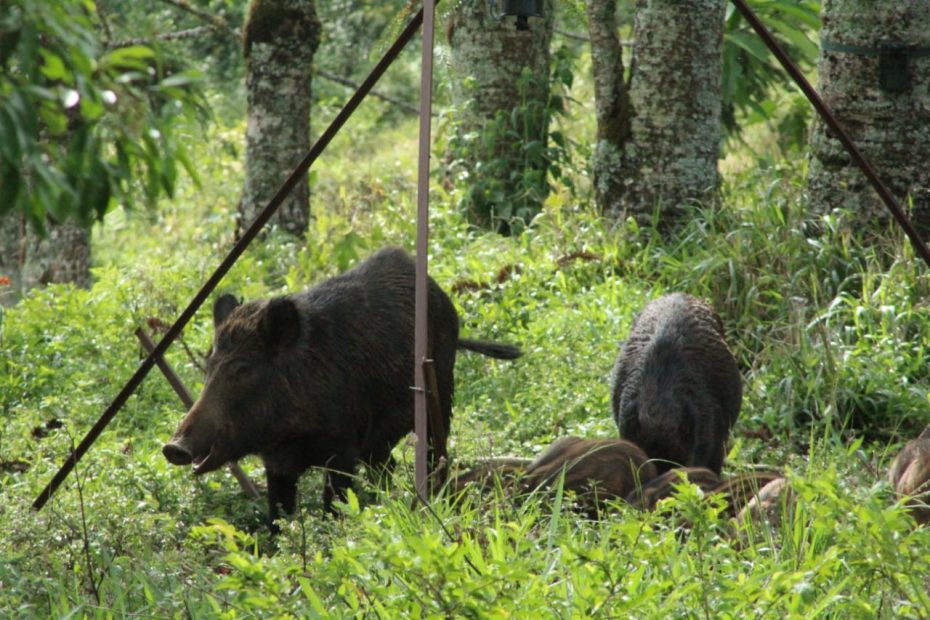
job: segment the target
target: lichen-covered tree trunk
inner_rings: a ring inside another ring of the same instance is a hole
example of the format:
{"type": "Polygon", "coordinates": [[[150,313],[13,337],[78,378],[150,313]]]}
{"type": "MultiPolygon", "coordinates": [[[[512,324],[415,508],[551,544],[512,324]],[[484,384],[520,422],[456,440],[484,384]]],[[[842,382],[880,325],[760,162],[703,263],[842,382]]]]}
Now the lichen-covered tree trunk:
{"type": "Polygon", "coordinates": [[[74,222],[57,223],[50,220],[46,223],[46,237],[39,236],[25,221],[25,216],[17,211],[0,217],[0,279],[0,305],[10,306],[29,290],[54,283],[72,283],[78,286],[88,286],[90,282],[90,232],[88,228],[74,222]]]}
{"type": "Polygon", "coordinates": [[[449,149],[449,157],[463,166],[469,189],[463,205],[472,223],[508,234],[514,225],[520,226],[539,211],[548,189],[546,148],[548,139],[550,42],[552,36],[554,3],[550,0],[544,2],[544,17],[529,19],[530,30],[516,30],[513,18],[502,20],[489,12],[488,3],[483,0],[469,0],[459,3],[446,25],[446,35],[451,48],[450,59],[454,101],[461,111],[449,149]]]}
{"type": "Polygon", "coordinates": [[[659,225],[667,229],[680,218],[682,208],[690,203],[713,200],[718,184],[718,159],[721,138],[722,48],[726,0],[639,0],[635,16],[632,73],[629,91],[633,116],[631,124],[632,139],[624,153],[625,187],[620,216],[633,215],[642,222],[649,222],[655,209],[659,208],[659,225]]]}
{"type": "MultiPolygon", "coordinates": [[[[310,130],[311,67],[314,54],[319,44],[321,26],[312,0],[253,0],[244,27],[244,46],[248,111],[246,135],[246,159],[244,188],[239,206],[240,231],[250,225],[309,149],[310,130]]],[[[305,235],[309,220],[309,188],[306,179],[297,185],[278,210],[274,220],[279,226],[295,235],[305,235]]]]}
{"type": "Polygon", "coordinates": [[[617,0],[588,0],[586,8],[591,46],[592,65],[594,85],[596,124],[596,143],[592,159],[594,193],[596,204],[601,213],[616,214],[622,210],[623,177],[622,154],[630,136],[630,109],[629,96],[625,81],[621,47],[617,29],[616,10],[617,0]]]}
{"type": "MultiPolygon", "coordinates": [[[[876,167],[878,174],[905,206],[908,196],[912,202],[911,217],[922,235],[930,234],[930,3],[926,0],[898,0],[894,2],[876,2],[872,0],[825,0],[822,9],[821,51],[818,74],[819,90],[857,145],[876,167]]],[[[891,216],[861,172],[823,122],[818,120],[811,135],[809,191],[812,208],[819,212],[827,212],[835,208],[851,209],[861,224],[883,225],[891,216]]]]}

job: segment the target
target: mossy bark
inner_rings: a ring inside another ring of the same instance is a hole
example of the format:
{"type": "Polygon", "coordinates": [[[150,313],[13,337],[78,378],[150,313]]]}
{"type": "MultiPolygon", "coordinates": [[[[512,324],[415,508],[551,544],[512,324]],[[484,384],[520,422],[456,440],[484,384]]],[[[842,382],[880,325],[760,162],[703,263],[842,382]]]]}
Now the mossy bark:
{"type": "Polygon", "coordinates": [[[691,203],[713,200],[719,183],[717,164],[721,139],[722,47],[726,0],[639,0],[637,7],[634,28],[635,37],[629,94],[633,113],[631,124],[632,139],[624,150],[622,175],[625,186],[619,216],[634,215],[640,222],[649,223],[655,209],[659,208],[659,225],[666,229],[680,218],[683,207],[691,203]]]}
{"type": "Polygon", "coordinates": [[[491,14],[485,0],[470,0],[461,3],[450,16],[445,30],[450,47],[449,59],[452,76],[454,101],[461,111],[456,127],[451,156],[463,166],[472,186],[465,207],[473,224],[508,232],[512,222],[519,218],[527,220],[540,209],[547,190],[547,163],[540,151],[526,148],[531,143],[542,146],[543,152],[548,142],[550,41],[552,36],[554,3],[550,0],[544,1],[544,17],[529,19],[530,30],[516,30],[513,19],[503,19],[491,14]]]}
{"type": "Polygon", "coordinates": [[[49,220],[46,224],[46,234],[43,238],[28,224],[21,213],[13,212],[0,217],[0,277],[5,278],[0,285],[0,305],[8,306],[19,300],[22,295],[32,289],[55,283],[72,283],[78,286],[88,286],[90,282],[90,230],[85,226],[69,221],[60,224],[49,220]]]}
{"type": "MultiPolygon", "coordinates": [[[[924,237],[930,234],[930,52],[930,6],[926,0],[901,0],[894,2],[876,2],[872,0],[825,0],[822,9],[821,51],[818,69],[818,89],[862,152],[870,159],[882,179],[910,213],[915,225],[924,237]],[[904,54],[896,60],[889,55],[883,62],[879,49],[890,44],[902,46],[904,54]]],[[[861,172],[823,122],[818,119],[811,134],[811,151],[808,183],[812,210],[823,213],[838,208],[850,209],[860,223],[874,228],[884,226],[891,216],[861,172]]]]}
{"type": "MultiPolygon", "coordinates": [[[[311,68],[314,54],[319,44],[321,27],[313,0],[252,0],[244,29],[244,47],[248,112],[246,135],[246,159],[244,188],[239,206],[240,230],[250,225],[309,149],[310,132],[311,68]]],[[[305,235],[309,220],[309,188],[305,177],[294,189],[278,210],[273,222],[295,235],[305,235]]]]}
{"type": "Polygon", "coordinates": [[[617,29],[616,10],[617,0],[589,0],[586,6],[591,48],[597,130],[595,147],[592,157],[592,166],[595,201],[600,213],[617,213],[622,210],[623,177],[622,154],[630,137],[630,106],[629,95],[625,81],[621,47],[617,29]]]}

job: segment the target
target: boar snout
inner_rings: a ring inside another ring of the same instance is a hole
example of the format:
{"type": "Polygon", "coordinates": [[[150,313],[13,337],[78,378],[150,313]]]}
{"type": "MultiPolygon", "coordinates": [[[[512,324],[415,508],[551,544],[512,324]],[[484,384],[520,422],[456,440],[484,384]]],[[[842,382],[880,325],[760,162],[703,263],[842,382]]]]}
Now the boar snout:
{"type": "Polygon", "coordinates": [[[193,460],[193,456],[189,450],[175,442],[169,442],[163,446],[162,451],[166,459],[173,465],[186,465],[191,464],[193,460]]]}

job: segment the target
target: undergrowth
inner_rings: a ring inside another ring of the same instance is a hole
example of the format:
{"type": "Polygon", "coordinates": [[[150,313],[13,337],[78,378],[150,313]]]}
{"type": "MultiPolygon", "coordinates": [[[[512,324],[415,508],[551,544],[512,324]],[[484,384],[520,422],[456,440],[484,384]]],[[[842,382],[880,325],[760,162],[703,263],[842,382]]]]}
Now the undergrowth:
{"type": "MultiPolygon", "coordinates": [[[[202,479],[169,465],[159,452],[184,410],[166,382],[154,370],[42,512],[29,504],[138,365],[142,354],[132,330],[173,321],[231,243],[239,170],[224,138],[202,147],[202,188],[183,187],[174,203],[147,217],[117,215],[96,235],[97,265],[90,290],[51,285],[0,313],[0,523],[0,614],[15,617],[705,617],[929,617],[927,537],[893,500],[883,474],[898,445],[929,422],[926,343],[930,338],[927,271],[895,230],[864,239],[846,225],[842,212],[816,217],[804,210],[803,171],[793,166],[730,175],[720,209],[695,209],[670,240],[631,222],[605,221],[592,211],[582,178],[572,192],[557,186],[527,231],[508,238],[475,231],[455,209],[462,188],[433,187],[430,273],[454,297],[465,335],[517,343],[527,354],[514,364],[464,354],[458,359],[451,453],[459,463],[490,455],[532,456],[560,435],[616,436],[609,405],[609,369],[637,311],[656,295],[679,290],[710,298],[719,310],[743,375],[745,396],[726,467],[777,466],[788,472],[797,497],[796,507],[779,526],[739,525],[720,515],[722,507],[689,487],[654,514],[639,514],[623,504],[604,522],[587,521],[571,510],[571,497],[536,496],[519,505],[498,494],[439,497],[427,508],[413,501],[410,441],[395,448],[400,465],[384,489],[358,484],[340,519],[322,517],[320,473],[308,472],[301,480],[299,513],[272,542],[263,523],[264,501],[246,499],[225,469],[202,479]]],[[[409,125],[381,136],[390,147],[362,155],[367,146],[345,141],[314,176],[313,221],[305,239],[298,241],[273,231],[251,248],[219,288],[249,298],[295,291],[348,268],[384,244],[413,248],[415,170],[399,145],[413,146],[409,125]]],[[[166,356],[195,394],[200,389],[202,357],[213,338],[209,310],[202,310],[166,356]]],[[[259,461],[247,458],[242,465],[257,480],[263,475],[259,461]]]]}

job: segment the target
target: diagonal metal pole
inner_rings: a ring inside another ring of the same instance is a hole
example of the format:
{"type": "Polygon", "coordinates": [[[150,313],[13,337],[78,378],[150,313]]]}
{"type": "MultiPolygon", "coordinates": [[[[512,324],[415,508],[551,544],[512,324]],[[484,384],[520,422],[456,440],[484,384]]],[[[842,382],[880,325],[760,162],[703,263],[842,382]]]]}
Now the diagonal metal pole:
{"type": "Polygon", "coordinates": [[[125,385],[77,447],[73,449],[59,470],[34,501],[32,507],[38,511],[45,505],[81,458],[138,387],[155,364],[156,359],[161,357],[241,255],[262,229],[297,183],[301,182],[309,168],[325,149],[379,79],[417,32],[423,20],[423,11],[419,10],[414,16],[320,137],[282,185],[278,191],[206,282],[125,385]]]}
{"type": "Polygon", "coordinates": [[[731,0],[736,7],[803,92],[814,107],[848,152],[853,160],[858,165],[885,205],[908,236],[915,249],[927,265],[930,266],[930,251],[892,193],[880,178],[870,162],[854,143],[829,106],[812,86],[765,26],[744,0],[731,0]]]}
{"type": "Polygon", "coordinates": [[[427,411],[429,404],[427,397],[428,384],[425,376],[428,353],[428,330],[427,326],[428,306],[427,288],[428,284],[429,186],[433,59],[435,0],[424,0],[423,11],[423,38],[421,64],[420,110],[417,209],[416,263],[415,284],[415,393],[414,405],[416,442],[415,457],[415,481],[417,494],[425,502],[427,498],[427,464],[428,432],[427,411]]]}

